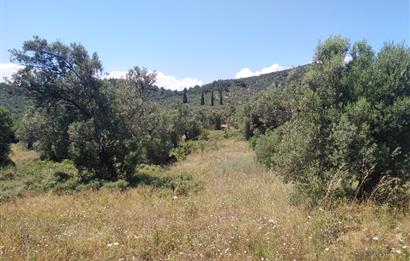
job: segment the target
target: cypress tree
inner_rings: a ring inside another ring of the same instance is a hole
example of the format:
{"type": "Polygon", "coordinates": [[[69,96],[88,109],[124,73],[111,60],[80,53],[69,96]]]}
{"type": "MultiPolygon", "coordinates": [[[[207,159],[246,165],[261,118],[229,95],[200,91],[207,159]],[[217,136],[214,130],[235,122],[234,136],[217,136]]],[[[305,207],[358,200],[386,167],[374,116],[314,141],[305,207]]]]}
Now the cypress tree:
{"type": "Polygon", "coordinates": [[[205,105],[204,93],[202,91],[201,96],[201,105],[205,105]]]}
{"type": "Polygon", "coordinates": [[[183,104],[188,103],[187,90],[185,87],[183,91],[183,95],[182,102],[185,103],[183,104]]]}
{"type": "Polygon", "coordinates": [[[219,100],[221,106],[222,104],[223,106],[223,91],[221,90],[219,90],[219,94],[220,102],[219,100]]]}
{"type": "Polygon", "coordinates": [[[214,93],[212,90],[211,99],[211,106],[214,106],[214,102],[215,96],[214,98],[214,93]]]}

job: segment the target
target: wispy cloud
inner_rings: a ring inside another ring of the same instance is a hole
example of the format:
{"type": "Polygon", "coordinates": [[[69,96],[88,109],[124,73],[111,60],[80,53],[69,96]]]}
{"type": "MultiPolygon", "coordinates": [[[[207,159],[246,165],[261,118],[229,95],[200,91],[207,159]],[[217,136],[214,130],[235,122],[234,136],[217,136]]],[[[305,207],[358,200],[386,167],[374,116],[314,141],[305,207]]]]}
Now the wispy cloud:
{"type": "MultiPolygon", "coordinates": [[[[174,76],[165,74],[161,72],[157,72],[157,77],[156,82],[155,84],[160,87],[164,87],[165,89],[178,90],[182,90],[186,88],[192,87],[196,85],[201,85],[205,84],[201,81],[195,78],[185,77],[181,79],[179,79],[174,76]]],[[[104,77],[107,78],[114,78],[121,79],[125,78],[127,71],[111,71],[104,77]]]]}
{"type": "Polygon", "coordinates": [[[237,72],[235,77],[236,79],[249,77],[256,76],[273,72],[280,71],[285,69],[287,68],[278,64],[274,64],[270,66],[262,69],[263,70],[253,72],[252,70],[248,68],[244,68],[237,72]]]}
{"type": "Polygon", "coordinates": [[[15,73],[20,69],[24,67],[22,66],[17,64],[11,63],[0,63],[0,82],[4,82],[6,78],[11,80],[11,76],[15,73]]]}

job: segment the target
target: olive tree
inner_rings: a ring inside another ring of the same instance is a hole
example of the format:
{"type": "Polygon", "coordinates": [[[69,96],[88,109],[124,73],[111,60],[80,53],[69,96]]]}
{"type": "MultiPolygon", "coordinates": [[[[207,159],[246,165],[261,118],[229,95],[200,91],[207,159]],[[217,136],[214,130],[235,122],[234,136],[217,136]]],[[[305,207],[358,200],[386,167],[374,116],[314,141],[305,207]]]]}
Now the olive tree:
{"type": "Polygon", "coordinates": [[[349,41],[340,37],[331,37],[317,47],[313,63],[304,77],[303,81],[294,86],[288,86],[293,92],[285,91],[285,97],[271,96],[282,101],[278,104],[290,101],[286,107],[290,108],[291,114],[275,124],[270,124],[267,132],[265,122],[276,122],[271,119],[264,121],[264,111],[276,110],[278,103],[271,102],[266,105],[266,109],[255,112],[260,125],[251,125],[267,133],[257,141],[256,150],[259,160],[283,175],[288,180],[296,182],[301,189],[316,199],[349,198],[361,201],[371,199],[395,205],[405,202],[406,182],[410,180],[410,144],[408,138],[410,134],[410,49],[401,44],[386,44],[376,56],[371,47],[364,41],[350,45],[349,41]],[[345,58],[350,57],[350,61],[345,58]]]}
{"type": "Polygon", "coordinates": [[[16,90],[34,101],[36,113],[38,120],[36,126],[38,131],[36,141],[44,156],[53,160],[72,159],[79,169],[87,172],[87,177],[109,180],[114,180],[127,177],[133,173],[135,166],[144,159],[143,147],[151,141],[149,134],[156,123],[150,117],[155,114],[151,105],[143,100],[143,91],[155,82],[155,73],[150,73],[145,70],[135,67],[128,72],[125,82],[120,86],[114,88],[107,82],[102,80],[102,65],[96,53],[90,55],[81,44],[72,44],[68,46],[58,41],[50,43],[37,37],[33,39],[24,43],[22,50],[12,50],[12,59],[25,67],[13,76],[13,85],[16,90]]]}

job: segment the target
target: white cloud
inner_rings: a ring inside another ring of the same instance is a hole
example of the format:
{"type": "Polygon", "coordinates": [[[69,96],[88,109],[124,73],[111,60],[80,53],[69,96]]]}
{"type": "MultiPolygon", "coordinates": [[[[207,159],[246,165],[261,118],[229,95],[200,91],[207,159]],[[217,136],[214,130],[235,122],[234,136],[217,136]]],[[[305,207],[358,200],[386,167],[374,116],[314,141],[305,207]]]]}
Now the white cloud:
{"type": "Polygon", "coordinates": [[[192,87],[196,85],[203,85],[203,82],[195,78],[191,78],[187,77],[181,79],[177,79],[177,78],[173,76],[167,75],[161,72],[157,72],[157,80],[156,85],[162,87],[173,90],[182,90],[185,88],[192,87]]]}
{"type": "Polygon", "coordinates": [[[107,78],[105,79],[111,78],[120,79],[124,79],[127,73],[127,71],[110,71],[112,72],[108,72],[103,78],[107,78]]]}
{"type": "Polygon", "coordinates": [[[250,77],[256,75],[248,68],[244,68],[242,69],[238,72],[237,72],[235,77],[236,79],[250,77]]]}
{"type": "Polygon", "coordinates": [[[12,75],[18,71],[20,69],[24,67],[22,66],[17,64],[11,63],[0,63],[0,82],[1,82],[5,81],[5,77],[6,78],[10,80],[12,75]]]}
{"type": "Polygon", "coordinates": [[[273,64],[272,66],[266,67],[259,71],[253,72],[248,68],[244,68],[239,71],[236,75],[235,77],[236,79],[249,77],[256,76],[263,74],[279,71],[286,69],[287,68],[278,64],[273,64]]]}
{"type": "Polygon", "coordinates": [[[352,56],[348,55],[347,54],[344,58],[344,62],[345,64],[349,63],[353,60],[352,56]]]}
{"type": "MultiPolygon", "coordinates": [[[[205,84],[201,81],[195,78],[186,77],[181,79],[177,79],[176,77],[169,75],[167,75],[161,72],[157,72],[157,77],[155,85],[156,85],[160,87],[164,87],[165,89],[178,90],[182,90],[186,88],[192,87],[196,85],[201,85],[205,84]]],[[[104,77],[107,78],[116,78],[123,79],[127,73],[127,71],[111,71],[104,77]]]]}

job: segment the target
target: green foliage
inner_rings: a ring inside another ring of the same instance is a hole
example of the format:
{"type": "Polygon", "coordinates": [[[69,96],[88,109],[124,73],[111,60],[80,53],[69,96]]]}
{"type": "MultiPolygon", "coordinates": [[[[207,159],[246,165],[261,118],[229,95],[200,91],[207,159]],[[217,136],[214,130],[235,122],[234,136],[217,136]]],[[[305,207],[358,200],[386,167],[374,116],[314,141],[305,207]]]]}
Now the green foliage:
{"type": "Polygon", "coordinates": [[[223,91],[221,90],[217,91],[219,92],[219,105],[223,105],[223,91]]]}
{"type": "MultiPolygon", "coordinates": [[[[19,134],[21,139],[41,151],[43,158],[59,161],[71,158],[80,171],[91,174],[90,179],[112,180],[125,179],[132,175],[136,166],[141,163],[163,163],[169,159],[169,152],[178,142],[178,133],[176,129],[170,128],[161,116],[157,106],[146,100],[145,92],[155,82],[155,75],[146,70],[135,67],[129,70],[125,80],[114,86],[101,80],[99,76],[102,72],[102,66],[96,54],[90,56],[83,46],[78,44],[65,45],[59,41],[51,43],[37,37],[32,40],[25,42],[22,50],[12,50],[13,60],[26,66],[14,76],[13,86],[16,92],[34,100],[35,107],[27,113],[20,125],[19,134]]],[[[196,137],[197,133],[188,133],[196,137]]]]}
{"type": "Polygon", "coordinates": [[[223,131],[223,137],[226,139],[230,138],[232,135],[232,131],[228,128],[224,128],[223,131]]]}
{"type": "Polygon", "coordinates": [[[182,103],[188,103],[187,89],[185,88],[184,87],[183,94],[182,103]]]}
{"type": "Polygon", "coordinates": [[[30,103],[31,102],[22,96],[11,91],[12,88],[7,84],[5,83],[0,83],[0,105],[1,107],[5,107],[7,109],[11,112],[12,116],[17,117],[21,116],[30,104],[30,103]]]}
{"type": "Polygon", "coordinates": [[[177,161],[184,160],[189,154],[199,152],[203,153],[206,150],[211,150],[217,148],[217,144],[214,137],[212,140],[209,140],[209,136],[210,134],[208,130],[204,129],[203,129],[197,140],[189,140],[183,141],[175,148],[171,151],[171,156],[174,157],[177,161]]]}
{"type": "Polygon", "coordinates": [[[204,94],[202,91],[201,96],[201,101],[200,105],[205,105],[205,101],[204,94]]]}
{"type": "Polygon", "coordinates": [[[164,109],[162,112],[164,121],[168,123],[168,128],[172,134],[175,147],[182,136],[188,140],[196,140],[200,134],[203,127],[204,127],[203,123],[205,118],[205,114],[201,110],[190,107],[186,105],[179,104],[171,108],[164,109]]]}
{"type": "Polygon", "coordinates": [[[124,191],[129,187],[129,183],[125,180],[121,179],[118,180],[113,182],[108,182],[104,183],[104,185],[100,188],[113,191],[124,191]]]}
{"type": "Polygon", "coordinates": [[[171,155],[176,158],[177,162],[178,161],[185,159],[187,155],[189,155],[192,151],[193,142],[182,142],[180,145],[171,151],[171,155]]]}
{"type": "Polygon", "coordinates": [[[66,160],[60,163],[49,161],[34,160],[24,163],[19,163],[0,169],[0,201],[29,193],[44,191],[65,192],[69,192],[79,188],[82,179],[77,169],[71,161],[66,160]]]}
{"type": "Polygon", "coordinates": [[[142,184],[140,185],[151,187],[155,189],[161,189],[163,194],[166,195],[186,196],[203,188],[201,182],[194,180],[190,174],[184,173],[174,173],[163,168],[158,166],[152,165],[142,165],[138,167],[138,168],[134,176],[134,180],[136,184],[142,184]]]}
{"type": "Polygon", "coordinates": [[[10,145],[11,143],[14,139],[14,133],[12,129],[12,120],[8,111],[1,107],[0,108],[0,167],[8,162],[8,155],[10,151],[10,145]]]}
{"type": "MultiPolygon", "coordinates": [[[[285,70],[242,79],[223,80],[219,80],[200,86],[195,86],[192,88],[188,89],[188,95],[190,98],[190,103],[194,105],[201,105],[202,92],[204,95],[204,100],[206,104],[211,104],[212,92],[216,92],[220,93],[219,102],[214,103],[215,107],[239,106],[246,104],[251,97],[270,87],[279,89],[283,89],[287,84],[288,80],[288,76],[291,70],[285,70]],[[223,105],[220,104],[221,96],[223,100],[223,105]]],[[[300,66],[293,69],[298,76],[301,77],[309,66],[305,65],[306,66],[300,66]]],[[[180,93],[179,93],[177,99],[173,98],[165,98],[160,102],[164,104],[171,104],[180,100],[180,93]]]]}
{"type": "Polygon", "coordinates": [[[215,98],[213,90],[211,93],[211,106],[214,106],[214,102],[215,98]]]}
{"type": "Polygon", "coordinates": [[[135,67],[128,72],[125,80],[109,82],[100,80],[101,64],[96,54],[90,56],[83,46],[75,44],[66,46],[60,42],[49,43],[45,40],[36,37],[31,41],[26,42],[21,51],[13,50],[12,53],[15,61],[25,65],[25,69],[18,72],[14,77],[15,92],[22,93],[33,100],[35,106],[26,112],[19,125],[18,134],[21,141],[41,152],[42,158],[57,161],[68,159],[73,161],[81,173],[88,173],[82,176],[83,182],[89,183],[93,180],[102,180],[115,181],[119,179],[128,180],[133,174],[136,166],[140,164],[163,164],[169,162],[174,155],[170,155],[170,151],[178,146],[181,139],[190,140],[197,140],[205,128],[220,129],[225,117],[222,109],[201,109],[182,104],[169,108],[160,107],[148,100],[149,93],[155,80],[155,75],[146,70],[135,67]]]}
{"type": "Polygon", "coordinates": [[[289,99],[291,98],[289,89],[284,90],[280,90],[273,88],[266,91],[257,96],[247,105],[243,109],[242,122],[243,120],[242,128],[245,138],[249,139],[253,136],[263,134],[269,130],[279,126],[290,119],[292,113],[289,99]]]}
{"type": "Polygon", "coordinates": [[[403,45],[387,44],[376,56],[366,42],[360,42],[351,46],[347,40],[339,37],[332,37],[317,47],[313,64],[306,74],[302,81],[292,81],[284,91],[267,91],[258,97],[244,119],[244,130],[247,137],[256,136],[256,152],[259,160],[282,175],[289,181],[296,182],[301,190],[316,201],[322,199],[327,201],[339,198],[348,198],[360,200],[372,199],[392,205],[399,205],[406,202],[406,184],[410,179],[410,144],[408,138],[410,134],[410,50],[403,45]],[[349,51],[352,60],[346,63],[345,58],[349,51]]]}

